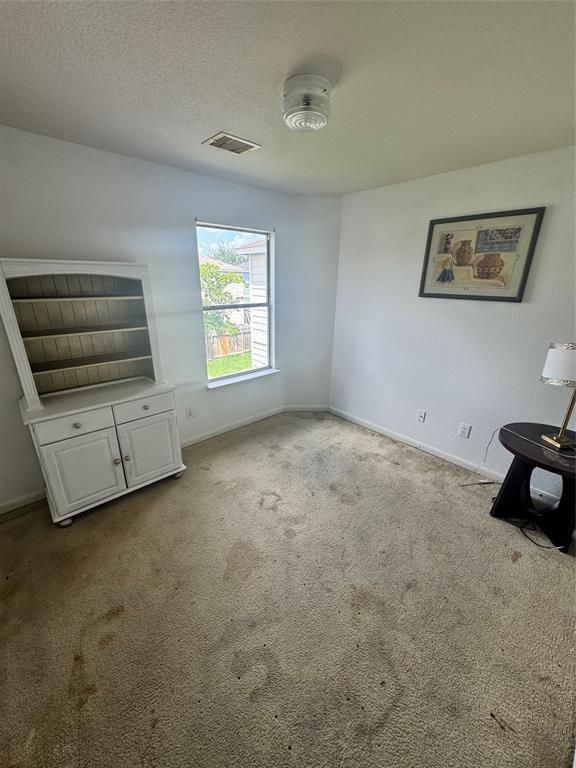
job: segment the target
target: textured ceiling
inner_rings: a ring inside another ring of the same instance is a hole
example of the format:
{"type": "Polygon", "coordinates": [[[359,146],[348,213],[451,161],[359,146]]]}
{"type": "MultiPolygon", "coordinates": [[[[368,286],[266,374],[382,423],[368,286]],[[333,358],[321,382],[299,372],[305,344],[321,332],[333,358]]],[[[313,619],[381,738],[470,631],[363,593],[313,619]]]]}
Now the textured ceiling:
{"type": "Polygon", "coordinates": [[[338,193],[367,188],[572,144],[574,140],[574,5],[570,2],[72,2],[17,2],[0,2],[2,37],[0,60],[3,72],[0,123],[111,151],[238,180],[286,192],[338,193]],[[319,134],[293,134],[282,124],[281,91],[285,77],[306,70],[326,75],[336,83],[329,127],[319,134]],[[261,150],[238,157],[200,143],[221,129],[264,145],[261,150]]]}

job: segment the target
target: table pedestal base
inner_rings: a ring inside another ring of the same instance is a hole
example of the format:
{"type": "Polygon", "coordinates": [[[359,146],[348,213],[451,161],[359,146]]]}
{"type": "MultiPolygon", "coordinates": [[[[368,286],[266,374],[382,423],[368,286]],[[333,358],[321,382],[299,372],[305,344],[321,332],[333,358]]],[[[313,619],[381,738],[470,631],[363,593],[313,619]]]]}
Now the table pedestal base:
{"type": "Polygon", "coordinates": [[[533,521],[559,550],[567,554],[576,524],[576,503],[575,480],[566,477],[562,478],[563,486],[561,498],[558,502],[544,509],[534,508],[530,491],[530,479],[534,466],[516,455],[490,511],[491,517],[533,521]]]}

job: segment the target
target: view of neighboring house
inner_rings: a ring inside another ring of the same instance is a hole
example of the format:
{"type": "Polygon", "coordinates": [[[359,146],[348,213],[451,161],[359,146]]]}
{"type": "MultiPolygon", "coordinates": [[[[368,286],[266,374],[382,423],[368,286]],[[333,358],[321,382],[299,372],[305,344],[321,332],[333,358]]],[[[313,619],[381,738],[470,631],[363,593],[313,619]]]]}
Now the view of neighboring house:
{"type": "MultiPolygon", "coordinates": [[[[239,275],[243,278],[244,283],[233,281],[225,285],[225,290],[233,296],[233,303],[244,303],[249,300],[250,286],[250,264],[249,259],[244,263],[236,265],[225,262],[214,257],[201,255],[199,258],[200,265],[205,264],[209,264],[217,267],[222,274],[239,275]]],[[[231,310],[228,318],[233,324],[241,325],[244,321],[244,314],[242,310],[231,310]]]]}
{"type": "MultiPolygon", "coordinates": [[[[235,248],[237,254],[246,255],[249,266],[249,280],[250,302],[266,304],[268,300],[267,292],[268,288],[268,281],[267,277],[268,269],[267,259],[268,251],[268,241],[266,237],[235,248]]],[[[252,369],[265,368],[269,363],[269,329],[268,306],[250,308],[251,324],[251,345],[252,369]]]]}

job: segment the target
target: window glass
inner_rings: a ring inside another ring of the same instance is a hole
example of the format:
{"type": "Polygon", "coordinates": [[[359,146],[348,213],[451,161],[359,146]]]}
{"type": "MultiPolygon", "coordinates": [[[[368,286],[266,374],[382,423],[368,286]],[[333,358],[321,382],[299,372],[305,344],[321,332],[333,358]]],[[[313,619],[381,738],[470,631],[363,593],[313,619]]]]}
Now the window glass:
{"type": "Polygon", "coordinates": [[[224,229],[205,225],[198,225],[197,234],[207,367],[207,377],[211,380],[270,367],[269,248],[269,235],[243,230],[224,229]]]}

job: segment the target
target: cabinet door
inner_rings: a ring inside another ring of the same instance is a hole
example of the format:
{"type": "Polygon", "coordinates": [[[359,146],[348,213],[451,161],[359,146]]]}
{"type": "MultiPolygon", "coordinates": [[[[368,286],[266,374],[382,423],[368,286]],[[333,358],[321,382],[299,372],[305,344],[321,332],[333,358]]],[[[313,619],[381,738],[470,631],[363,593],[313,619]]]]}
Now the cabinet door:
{"type": "Polygon", "coordinates": [[[118,426],[117,430],[124,463],[124,467],[127,481],[129,487],[138,485],[161,475],[168,474],[171,470],[178,471],[181,466],[181,455],[175,415],[173,411],[159,414],[118,426]]]}
{"type": "Polygon", "coordinates": [[[57,442],[40,448],[48,483],[60,516],[95,503],[126,489],[126,485],[115,428],[109,428],[57,442]]]}

